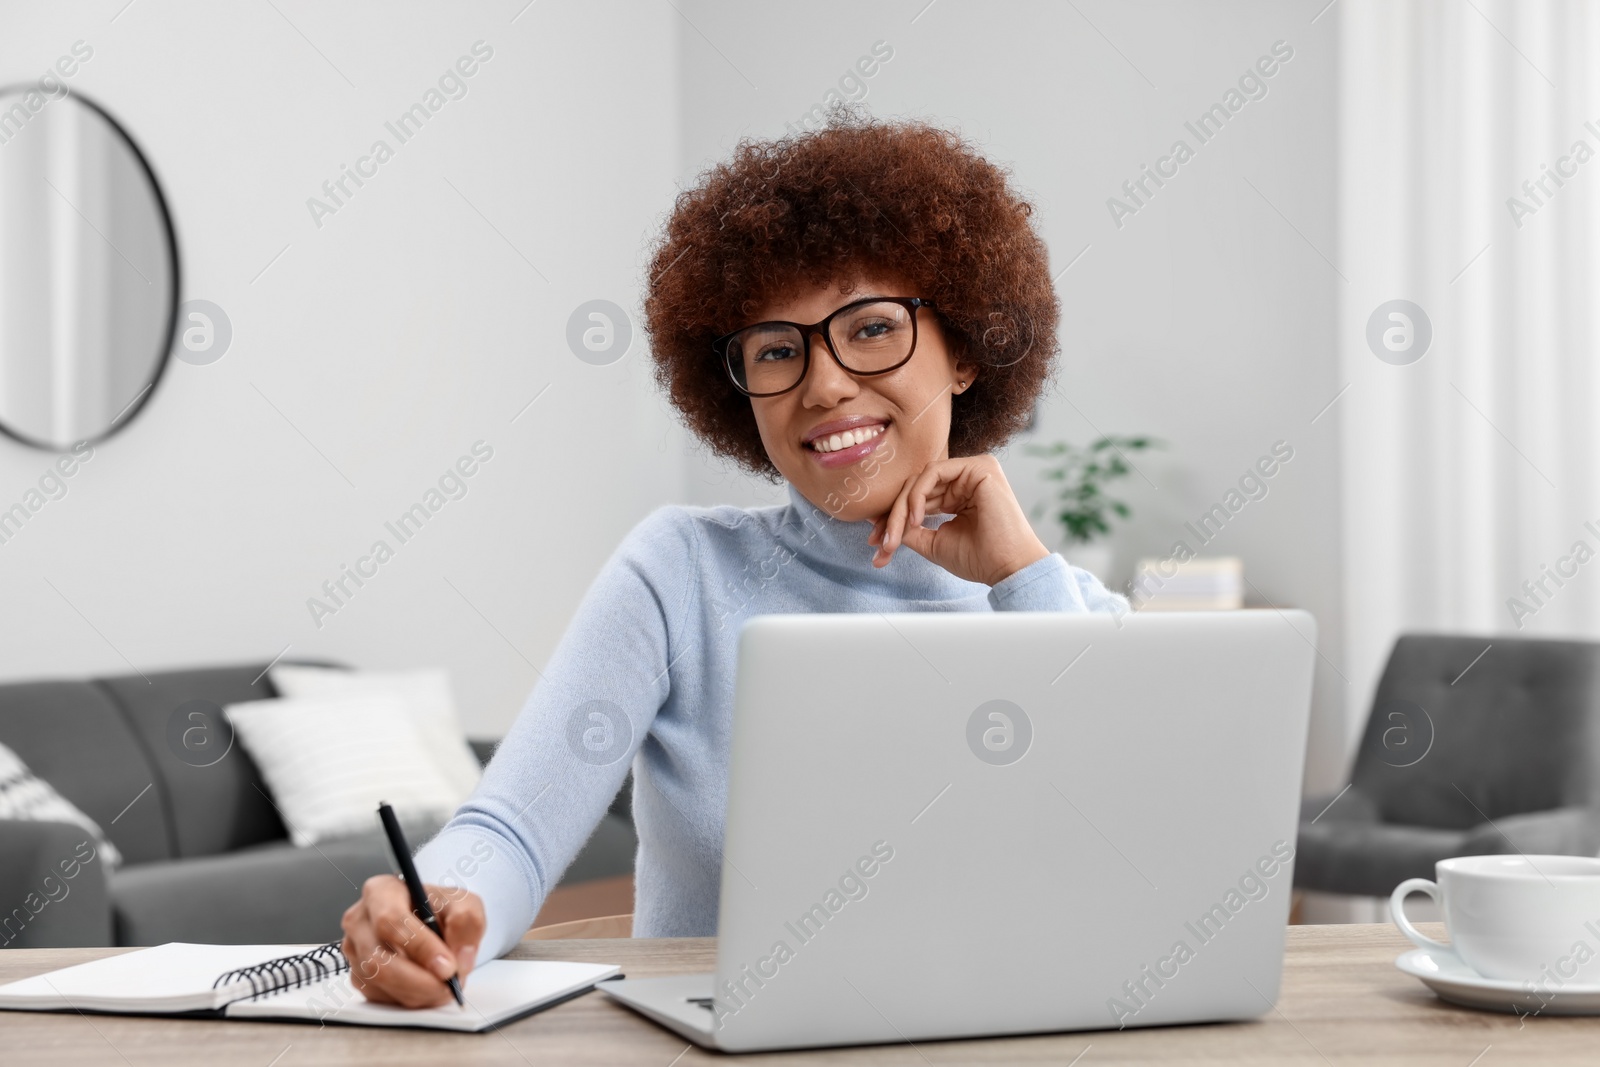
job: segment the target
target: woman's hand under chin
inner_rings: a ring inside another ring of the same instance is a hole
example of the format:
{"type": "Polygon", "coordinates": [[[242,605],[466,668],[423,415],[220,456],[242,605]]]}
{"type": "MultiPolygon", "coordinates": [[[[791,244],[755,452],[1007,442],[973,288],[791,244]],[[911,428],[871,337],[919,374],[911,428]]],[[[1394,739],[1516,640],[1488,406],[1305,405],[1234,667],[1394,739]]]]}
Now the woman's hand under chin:
{"type": "Polygon", "coordinates": [[[879,547],[872,561],[875,567],[885,566],[901,546],[911,549],[960,578],[992,586],[1050,554],[1030,525],[997,460],[991,454],[935,461],[907,481],[888,513],[876,520],[868,542],[879,547]],[[950,514],[954,517],[933,530],[921,525],[927,514],[950,514]]]}

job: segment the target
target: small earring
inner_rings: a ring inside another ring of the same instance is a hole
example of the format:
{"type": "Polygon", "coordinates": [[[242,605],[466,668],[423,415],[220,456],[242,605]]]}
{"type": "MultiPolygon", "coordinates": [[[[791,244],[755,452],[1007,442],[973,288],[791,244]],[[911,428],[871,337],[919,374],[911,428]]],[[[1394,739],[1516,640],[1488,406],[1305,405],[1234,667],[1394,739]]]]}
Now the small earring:
{"type": "Polygon", "coordinates": [[[958,387],[963,390],[964,390],[967,384],[965,380],[963,380],[958,382],[958,387]]]}

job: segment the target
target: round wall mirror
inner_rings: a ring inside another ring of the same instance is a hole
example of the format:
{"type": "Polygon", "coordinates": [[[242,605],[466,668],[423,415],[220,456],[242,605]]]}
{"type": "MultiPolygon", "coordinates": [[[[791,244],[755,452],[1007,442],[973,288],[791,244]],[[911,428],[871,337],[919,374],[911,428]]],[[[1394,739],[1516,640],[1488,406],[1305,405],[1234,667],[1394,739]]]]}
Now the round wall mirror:
{"type": "Polygon", "coordinates": [[[75,93],[26,85],[0,89],[0,431],[30,445],[57,450],[104,437],[127,423],[152,392],[166,362],[176,321],[179,266],[170,215],[152,170],[125,131],[103,109],[75,93]]]}

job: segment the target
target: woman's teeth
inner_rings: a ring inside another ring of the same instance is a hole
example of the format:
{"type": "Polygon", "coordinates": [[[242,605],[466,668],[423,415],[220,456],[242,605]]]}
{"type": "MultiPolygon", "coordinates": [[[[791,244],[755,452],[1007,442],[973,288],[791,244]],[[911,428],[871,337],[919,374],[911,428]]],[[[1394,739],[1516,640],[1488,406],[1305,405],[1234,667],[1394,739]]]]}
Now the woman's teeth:
{"type": "Polygon", "coordinates": [[[811,442],[811,447],[816,451],[822,453],[834,452],[860,444],[881,434],[886,427],[880,425],[855,429],[817,438],[811,442]]]}

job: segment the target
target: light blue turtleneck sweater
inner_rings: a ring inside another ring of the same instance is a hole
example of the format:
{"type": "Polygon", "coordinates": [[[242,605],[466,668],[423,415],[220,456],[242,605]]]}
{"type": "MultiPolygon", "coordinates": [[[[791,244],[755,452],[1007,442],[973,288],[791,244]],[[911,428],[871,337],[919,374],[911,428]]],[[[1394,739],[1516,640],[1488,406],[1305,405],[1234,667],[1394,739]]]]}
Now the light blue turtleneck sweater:
{"type": "Polygon", "coordinates": [[[633,814],[640,841],[636,863],[635,937],[715,935],[716,931],[738,631],[743,620],[762,614],[942,611],[1123,611],[1128,604],[1088,573],[1051,554],[990,588],[960,579],[905,547],[882,570],[871,567],[870,524],[835,521],[791,489],[789,505],[757,509],[669,507],[656,511],[630,533],[598,576],[475,792],[416,859],[424,882],[468,888],[484,901],[488,924],[478,959],[499,957],[519,940],[616,795],[631,765],[635,775],[633,814]]]}

